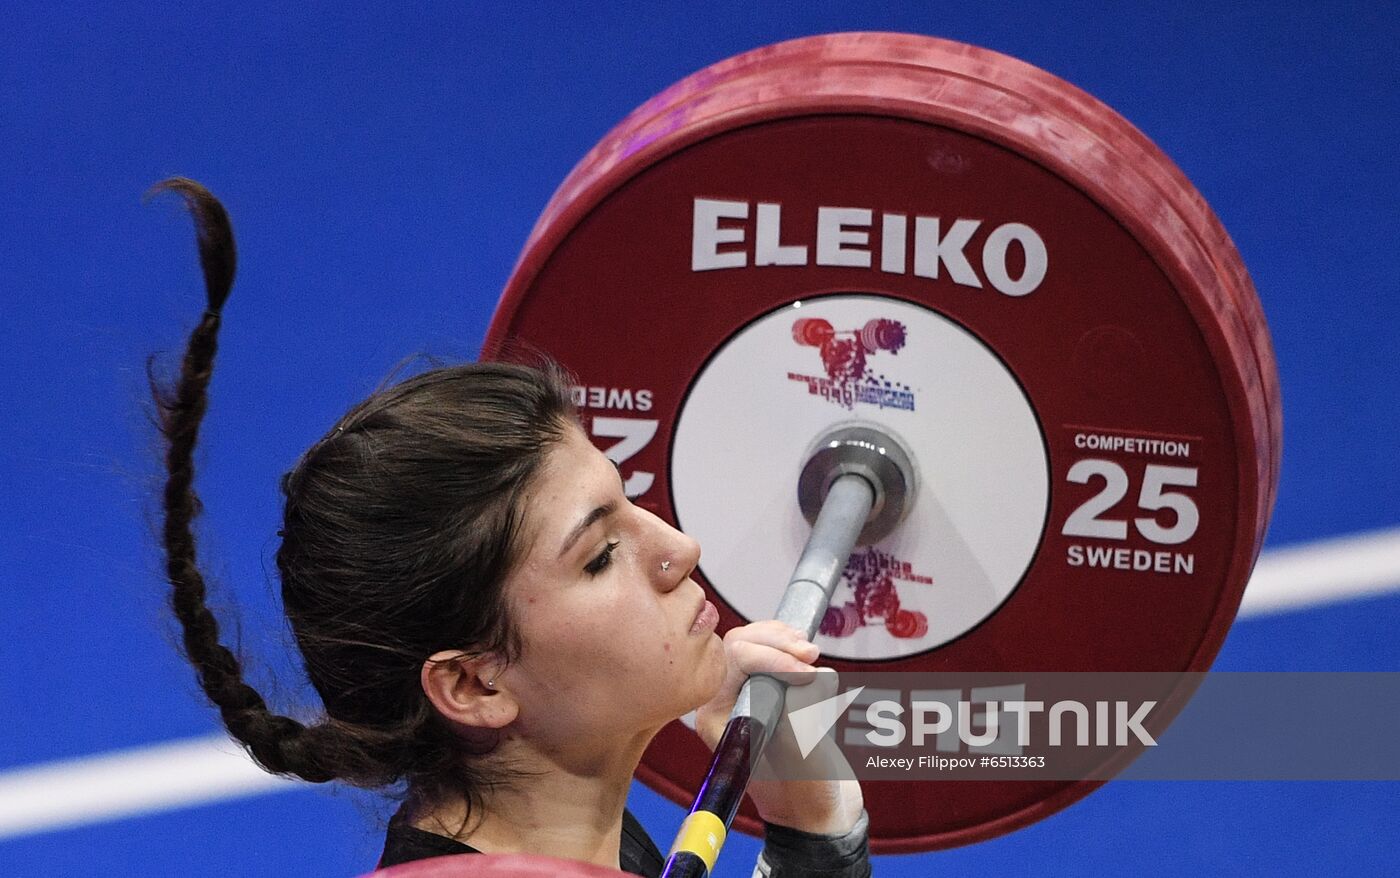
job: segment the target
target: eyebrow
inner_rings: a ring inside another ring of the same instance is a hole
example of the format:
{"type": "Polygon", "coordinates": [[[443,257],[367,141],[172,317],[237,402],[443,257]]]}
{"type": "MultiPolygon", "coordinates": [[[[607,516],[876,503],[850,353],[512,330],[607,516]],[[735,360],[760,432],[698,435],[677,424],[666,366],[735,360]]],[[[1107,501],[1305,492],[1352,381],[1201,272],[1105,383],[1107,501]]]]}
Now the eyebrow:
{"type": "Polygon", "coordinates": [[[610,501],[591,510],[570,533],[566,539],[560,553],[560,557],[566,554],[588,528],[601,519],[612,514],[616,511],[617,505],[615,501],[610,501]]]}

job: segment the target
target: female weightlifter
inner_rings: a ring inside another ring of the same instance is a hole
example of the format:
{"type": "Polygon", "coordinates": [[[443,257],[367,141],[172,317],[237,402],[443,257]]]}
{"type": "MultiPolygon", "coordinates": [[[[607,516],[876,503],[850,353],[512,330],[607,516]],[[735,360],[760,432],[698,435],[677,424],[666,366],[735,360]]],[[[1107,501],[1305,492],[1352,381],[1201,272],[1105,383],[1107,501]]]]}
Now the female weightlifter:
{"type": "MultiPolygon", "coordinates": [[[[175,178],[156,187],[182,195],[195,221],[209,304],[188,343],[179,377],[171,387],[152,381],[167,458],[163,538],[174,611],[183,627],[183,648],[228,730],[265,770],[317,782],[337,781],[401,793],[403,803],[389,825],[381,866],[454,853],[534,853],[659,875],[663,857],[624,805],[632,776],[650,739],[667,723],[697,708],[697,732],[714,748],[745,676],[757,672],[810,671],[819,649],[795,631],[775,621],[757,622],[715,636],[716,612],[692,577],[701,552],[696,542],[627,500],[617,471],[580,430],[559,371],[487,362],[434,369],[379,391],[352,409],[283,476],[284,520],[276,558],[284,605],[310,680],[324,702],[325,718],[311,725],[274,713],[246,682],[207,605],[190,522],[198,513],[191,458],[205,407],[221,312],[233,280],[236,254],[229,220],[218,200],[193,181],[175,178]]],[[[775,876],[869,876],[865,814],[856,781],[766,781],[751,783],[749,793],[767,828],[758,873],[775,876]]]]}

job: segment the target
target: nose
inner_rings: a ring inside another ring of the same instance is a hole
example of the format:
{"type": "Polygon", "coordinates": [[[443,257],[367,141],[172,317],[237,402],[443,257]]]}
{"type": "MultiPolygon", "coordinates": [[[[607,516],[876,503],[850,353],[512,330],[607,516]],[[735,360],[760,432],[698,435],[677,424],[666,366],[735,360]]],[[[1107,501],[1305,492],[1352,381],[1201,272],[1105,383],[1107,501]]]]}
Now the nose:
{"type": "Polygon", "coordinates": [[[697,541],[646,510],[640,510],[647,518],[654,529],[652,542],[653,548],[650,563],[654,564],[652,569],[657,587],[663,591],[672,590],[687,579],[698,564],[702,549],[697,541]]]}
{"type": "Polygon", "coordinates": [[[674,581],[670,587],[674,587],[689,578],[692,573],[696,568],[701,554],[701,547],[697,540],[678,530],[671,528],[673,534],[676,539],[678,548],[672,559],[672,565],[669,571],[673,576],[674,581]]]}

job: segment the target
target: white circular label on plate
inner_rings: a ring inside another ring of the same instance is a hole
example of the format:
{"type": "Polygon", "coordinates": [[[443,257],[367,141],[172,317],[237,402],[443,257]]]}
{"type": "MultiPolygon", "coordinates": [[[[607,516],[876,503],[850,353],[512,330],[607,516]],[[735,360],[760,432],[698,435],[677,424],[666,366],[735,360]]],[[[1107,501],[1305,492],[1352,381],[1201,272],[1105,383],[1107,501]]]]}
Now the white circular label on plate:
{"type": "Polygon", "coordinates": [[[1009,597],[1029,568],[1041,538],[1048,510],[1048,462],[1042,433],[1025,392],[998,356],[963,327],[925,307],[875,295],[847,294],[804,300],[765,315],[742,329],[711,358],[691,387],[675,425],[669,476],[679,526],[702,545],[700,569],[722,599],[747,620],[772,618],[811,529],[797,503],[797,480],[813,441],[836,425],[856,421],[890,432],[911,451],[918,474],[918,491],[904,521],[879,544],[857,547],[832,599],[817,640],[825,656],[867,660],[892,660],[946,644],[978,625],[1009,597]]]}

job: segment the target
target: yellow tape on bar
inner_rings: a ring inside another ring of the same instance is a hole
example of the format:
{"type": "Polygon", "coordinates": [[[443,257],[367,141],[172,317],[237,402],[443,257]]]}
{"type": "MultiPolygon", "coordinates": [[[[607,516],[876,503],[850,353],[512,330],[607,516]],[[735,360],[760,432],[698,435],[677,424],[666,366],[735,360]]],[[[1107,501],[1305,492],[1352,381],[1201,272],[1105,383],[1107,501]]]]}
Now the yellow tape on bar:
{"type": "Polygon", "coordinates": [[[695,854],[705,863],[707,871],[712,870],[720,850],[726,838],[726,831],[723,821],[713,813],[705,811],[697,811],[689,814],[683,823],[668,856],[683,851],[695,854]]]}

